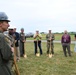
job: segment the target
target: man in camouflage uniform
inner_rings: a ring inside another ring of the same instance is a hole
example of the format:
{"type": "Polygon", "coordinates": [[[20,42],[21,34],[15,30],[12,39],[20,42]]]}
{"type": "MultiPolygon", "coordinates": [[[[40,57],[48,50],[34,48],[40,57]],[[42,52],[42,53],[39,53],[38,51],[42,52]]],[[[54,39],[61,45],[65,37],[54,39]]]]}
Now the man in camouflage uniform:
{"type": "Polygon", "coordinates": [[[8,22],[10,22],[10,20],[8,20],[8,16],[3,12],[0,12],[0,74],[3,75],[13,75],[11,69],[12,69],[11,66],[10,60],[14,59],[13,58],[13,55],[12,55],[14,51],[14,50],[13,46],[10,45],[9,40],[3,33],[3,32],[8,30],[6,29],[10,26],[8,22]]]}
{"type": "Polygon", "coordinates": [[[55,38],[54,39],[54,34],[51,33],[51,30],[48,31],[50,32],[46,35],[47,45],[47,54],[54,54],[54,46],[53,41],[55,38]],[[51,49],[51,50],[50,51],[50,49],[51,49]]]}

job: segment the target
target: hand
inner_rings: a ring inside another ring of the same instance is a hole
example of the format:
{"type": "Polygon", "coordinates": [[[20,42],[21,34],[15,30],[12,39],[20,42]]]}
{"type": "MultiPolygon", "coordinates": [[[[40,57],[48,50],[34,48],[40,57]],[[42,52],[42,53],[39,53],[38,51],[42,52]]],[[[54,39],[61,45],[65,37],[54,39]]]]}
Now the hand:
{"type": "Polygon", "coordinates": [[[16,44],[17,40],[15,40],[15,42],[16,44]]]}
{"type": "Polygon", "coordinates": [[[25,40],[22,41],[25,42],[25,40]]]}
{"type": "Polygon", "coordinates": [[[52,40],[51,36],[49,40],[52,40]]]}
{"type": "Polygon", "coordinates": [[[35,35],[38,36],[38,34],[35,35]]]}
{"type": "Polygon", "coordinates": [[[14,48],[12,47],[11,46],[11,51],[14,52],[14,48]]]}

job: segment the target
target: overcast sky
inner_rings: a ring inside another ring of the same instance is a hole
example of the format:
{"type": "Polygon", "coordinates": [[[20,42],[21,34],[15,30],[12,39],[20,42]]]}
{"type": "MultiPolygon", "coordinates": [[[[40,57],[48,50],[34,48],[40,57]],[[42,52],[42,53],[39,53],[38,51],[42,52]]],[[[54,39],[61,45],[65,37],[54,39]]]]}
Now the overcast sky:
{"type": "Polygon", "coordinates": [[[0,11],[2,11],[6,13],[11,21],[10,23],[11,27],[12,25],[16,27],[17,27],[17,31],[20,32],[20,29],[23,28],[24,28],[26,33],[31,32],[36,32],[34,31],[39,30],[41,32],[48,32],[48,29],[51,29],[53,33],[54,32],[63,32],[64,30],[71,31],[75,31],[76,33],[76,0],[0,0],[0,11]]]}

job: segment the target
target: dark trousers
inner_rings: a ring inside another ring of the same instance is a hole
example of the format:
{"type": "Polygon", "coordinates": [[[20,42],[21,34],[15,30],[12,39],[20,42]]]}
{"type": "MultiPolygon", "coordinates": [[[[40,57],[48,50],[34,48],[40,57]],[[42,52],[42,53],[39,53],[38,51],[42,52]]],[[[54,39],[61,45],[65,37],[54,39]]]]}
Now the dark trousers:
{"type": "Polygon", "coordinates": [[[24,42],[20,42],[20,56],[23,56],[25,54],[24,51],[24,42]]]}
{"type": "Polygon", "coordinates": [[[64,55],[67,56],[67,52],[68,51],[69,56],[71,56],[70,45],[70,43],[64,43],[62,44],[64,55]],[[67,51],[65,50],[67,49],[67,51]]]}
{"type": "Polygon", "coordinates": [[[34,41],[35,53],[35,55],[38,51],[38,46],[40,51],[40,56],[42,53],[41,42],[42,41],[34,41]]]}

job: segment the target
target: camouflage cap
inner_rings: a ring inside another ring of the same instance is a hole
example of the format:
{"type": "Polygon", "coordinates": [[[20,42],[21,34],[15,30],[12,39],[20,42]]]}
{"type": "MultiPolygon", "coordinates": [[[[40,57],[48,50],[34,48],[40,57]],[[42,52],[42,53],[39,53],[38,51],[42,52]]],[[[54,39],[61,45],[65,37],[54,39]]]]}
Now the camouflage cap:
{"type": "Polygon", "coordinates": [[[4,13],[6,12],[0,12],[0,21],[6,21],[10,22],[10,20],[8,20],[8,16],[4,13]]]}

